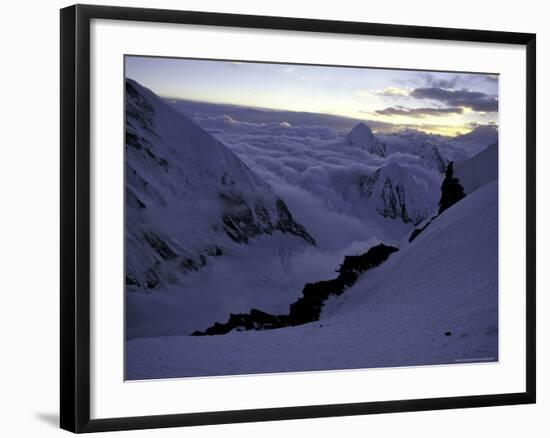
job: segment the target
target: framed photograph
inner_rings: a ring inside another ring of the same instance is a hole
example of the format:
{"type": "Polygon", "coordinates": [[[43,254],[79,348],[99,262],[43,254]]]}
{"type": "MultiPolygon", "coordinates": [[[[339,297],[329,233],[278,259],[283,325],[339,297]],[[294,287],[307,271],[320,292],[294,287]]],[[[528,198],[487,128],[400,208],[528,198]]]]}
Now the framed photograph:
{"type": "Polygon", "coordinates": [[[195,12],[76,5],[61,10],[61,427],[73,433],[535,403],[535,40],[534,34],[195,12]]]}

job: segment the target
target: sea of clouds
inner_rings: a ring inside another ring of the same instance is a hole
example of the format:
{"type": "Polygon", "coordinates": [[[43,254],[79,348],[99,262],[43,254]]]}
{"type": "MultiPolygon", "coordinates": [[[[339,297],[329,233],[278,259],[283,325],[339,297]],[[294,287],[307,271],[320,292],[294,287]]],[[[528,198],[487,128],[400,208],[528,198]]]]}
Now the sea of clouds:
{"type": "Polygon", "coordinates": [[[349,251],[348,254],[358,253],[368,248],[374,240],[392,239],[409,228],[398,221],[393,224],[382,224],[383,218],[366,218],[365,200],[358,189],[360,181],[384,165],[395,162],[403,167],[410,166],[419,167],[415,172],[424,172],[427,180],[433,177],[433,171],[421,164],[419,157],[406,153],[396,153],[383,159],[360,148],[347,146],[343,140],[348,131],[314,124],[296,126],[287,120],[264,123],[239,120],[226,114],[202,114],[193,114],[195,121],[225,144],[241,158],[247,166],[269,183],[277,194],[284,199],[298,222],[302,223],[317,240],[320,247],[332,251],[349,251]]]}

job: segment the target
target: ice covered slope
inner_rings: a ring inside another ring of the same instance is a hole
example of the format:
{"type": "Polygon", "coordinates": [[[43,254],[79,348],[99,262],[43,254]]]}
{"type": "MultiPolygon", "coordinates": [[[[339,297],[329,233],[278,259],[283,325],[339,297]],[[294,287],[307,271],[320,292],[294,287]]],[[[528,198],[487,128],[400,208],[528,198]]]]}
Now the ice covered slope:
{"type": "Polygon", "coordinates": [[[464,189],[465,193],[469,194],[490,182],[498,178],[498,143],[494,143],[473,157],[469,159],[455,164],[454,169],[454,174],[459,180],[464,189]]]}
{"type": "Polygon", "coordinates": [[[296,222],[283,200],[276,196],[269,185],[254,173],[228,148],[185,116],[179,113],[149,90],[132,80],[126,80],[126,202],[125,225],[126,283],[128,291],[150,291],[160,286],[177,284],[187,272],[198,270],[214,258],[222,256],[229,244],[246,244],[258,237],[285,234],[295,237],[297,244],[311,245],[315,243],[305,228],[296,222]]]}
{"type": "Polygon", "coordinates": [[[149,338],[132,340],[126,343],[127,378],[136,379],[209,375],[248,374],[252,373],[439,364],[454,364],[495,361],[498,357],[498,294],[498,246],[497,181],[484,186],[445,211],[414,241],[389,258],[383,265],[369,272],[344,295],[328,303],[320,321],[297,327],[265,331],[232,332],[222,336],[149,338]]]}

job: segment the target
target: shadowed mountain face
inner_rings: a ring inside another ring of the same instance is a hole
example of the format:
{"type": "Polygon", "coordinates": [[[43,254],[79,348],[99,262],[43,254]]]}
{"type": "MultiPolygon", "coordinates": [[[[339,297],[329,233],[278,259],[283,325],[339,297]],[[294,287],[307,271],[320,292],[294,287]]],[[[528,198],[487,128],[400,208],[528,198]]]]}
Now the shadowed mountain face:
{"type": "Polygon", "coordinates": [[[187,272],[195,271],[206,265],[211,258],[223,256],[227,246],[232,244],[245,245],[262,235],[275,239],[284,234],[294,237],[292,245],[299,246],[315,245],[315,240],[302,225],[296,222],[285,202],[276,195],[268,184],[252,171],[232,152],[220,142],[189,119],[175,110],[150,91],[132,80],[126,80],[126,204],[125,223],[126,283],[128,291],[149,291],[163,284],[177,284],[187,272]]]}

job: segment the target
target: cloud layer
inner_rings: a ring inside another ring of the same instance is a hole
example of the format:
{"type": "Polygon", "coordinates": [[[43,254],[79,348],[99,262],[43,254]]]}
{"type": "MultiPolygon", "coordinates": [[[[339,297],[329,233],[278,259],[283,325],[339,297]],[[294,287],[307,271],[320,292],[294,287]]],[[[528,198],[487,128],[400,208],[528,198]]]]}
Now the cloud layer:
{"type": "Polygon", "coordinates": [[[426,87],[413,89],[410,96],[420,99],[427,99],[443,103],[455,107],[465,107],[480,112],[494,112],[498,111],[498,98],[481,92],[465,90],[458,90],[435,87],[426,87]]]}
{"type": "MultiPolygon", "coordinates": [[[[270,184],[276,192],[287,202],[297,221],[303,224],[314,235],[321,247],[333,251],[341,249],[343,245],[357,245],[379,235],[381,227],[390,232],[385,237],[390,240],[400,235],[407,226],[398,220],[393,221],[389,229],[367,218],[378,217],[370,211],[371,207],[360,191],[361,182],[381,167],[397,163],[401,168],[413,168],[417,178],[428,181],[438,188],[440,175],[422,158],[414,154],[411,147],[394,150],[391,156],[384,158],[374,155],[359,147],[351,147],[343,140],[348,131],[342,132],[325,126],[313,125],[303,125],[295,126],[290,123],[258,123],[244,122],[227,115],[209,115],[202,113],[193,118],[204,128],[216,136],[231,149],[257,174],[270,184]]],[[[388,221],[380,216],[382,221],[388,221]]]]}

